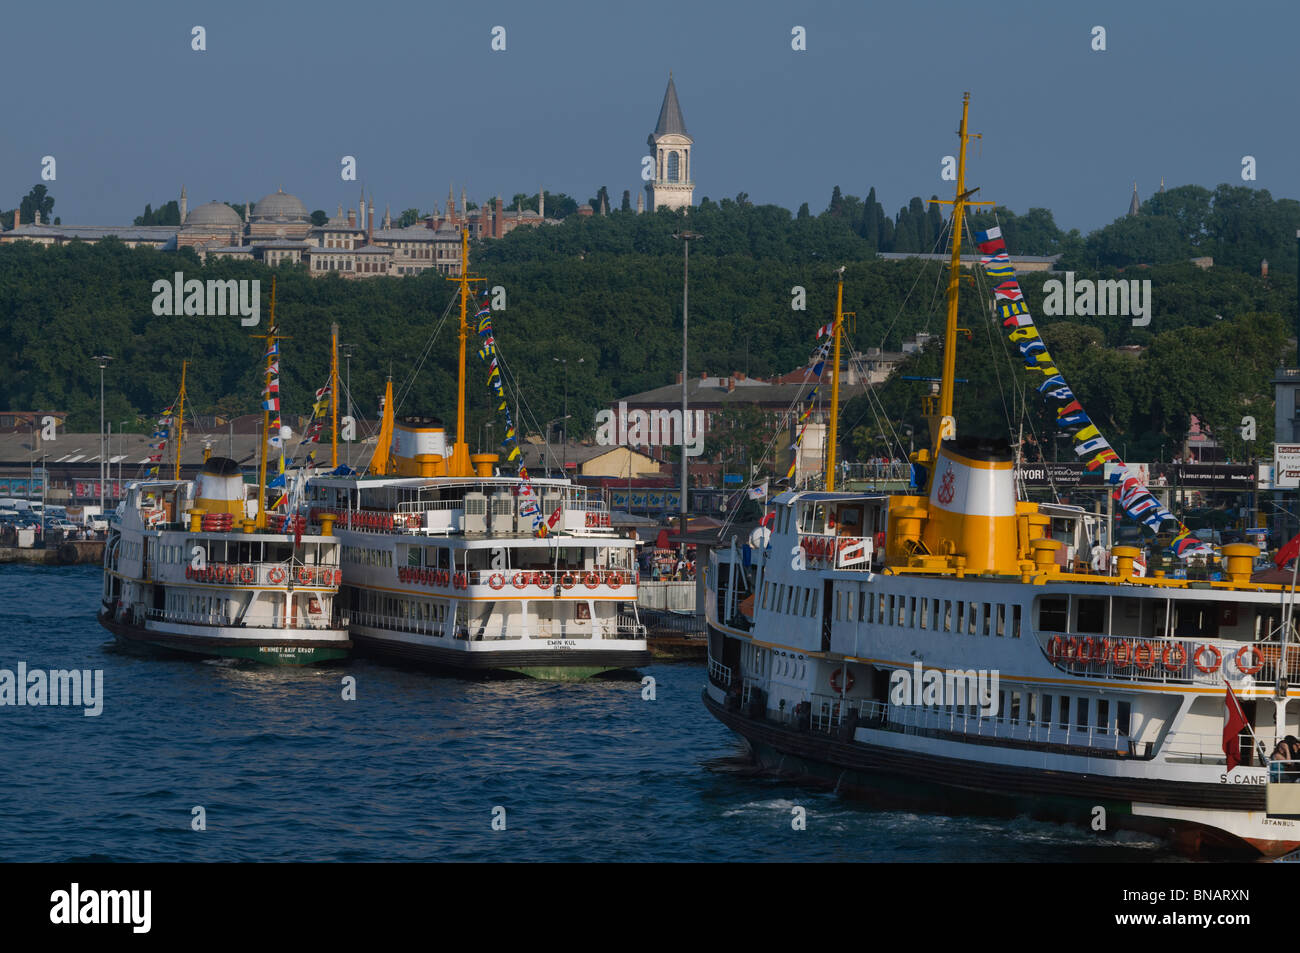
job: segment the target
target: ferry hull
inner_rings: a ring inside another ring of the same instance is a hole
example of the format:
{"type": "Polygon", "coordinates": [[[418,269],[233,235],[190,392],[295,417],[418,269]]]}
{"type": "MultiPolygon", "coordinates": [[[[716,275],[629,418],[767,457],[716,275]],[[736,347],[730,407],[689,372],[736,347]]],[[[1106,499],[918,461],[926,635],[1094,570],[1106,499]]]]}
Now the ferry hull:
{"type": "Polygon", "coordinates": [[[1278,856],[1300,847],[1300,841],[1234,835],[1216,824],[1213,815],[1265,811],[1263,786],[1136,782],[1111,777],[1036,771],[910,752],[816,732],[807,732],[763,719],[754,719],[713,699],[706,688],[702,696],[706,709],[746,742],[760,767],[773,774],[832,788],[845,795],[865,798],[876,805],[971,815],[1021,816],[1088,827],[1098,805],[1106,810],[1107,830],[1125,829],[1162,837],[1187,854],[1218,854],[1241,857],[1278,856]]]}
{"type": "Polygon", "coordinates": [[[101,613],[98,618],[102,626],[114,634],[121,643],[132,647],[206,657],[242,659],[275,666],[301,666],[318,664],[346,659],[351,654],[352,642],[345,640],[260,638],[256,639],[208,637],[166,632],[114,621],[101,613]]]}
{"type": "Polygon", "coordinates": [[[577,649],[498,652],[467,651],[374,636],[353,630],[352,634],[358,653],[384,659],[414,663],[468,673],[513,673],[546,680],[579,680],[607,672],[634,669],[650,663],[653,654],[648,650],[624,650],[602,651],[577,649]]]}

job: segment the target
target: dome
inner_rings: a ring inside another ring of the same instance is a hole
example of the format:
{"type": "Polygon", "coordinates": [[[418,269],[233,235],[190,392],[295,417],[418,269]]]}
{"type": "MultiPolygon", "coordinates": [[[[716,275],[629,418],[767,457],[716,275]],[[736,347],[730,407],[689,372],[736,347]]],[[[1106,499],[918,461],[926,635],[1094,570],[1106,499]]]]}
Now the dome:
{"type": "Polygon", "coordinates": [[[298,198],[279,189],[276,193],[269,194],[255,203],[252,214],[253,222],[310,223],[309,212],[298,198]]]}
{"type": "Polygon", "coordinates": [[[234,209],[222,202],[213,201],[197,207],[188,213],[184,225],[191,227],[195,226],[236,227],[242,226],[242,219],[234,209]]]}

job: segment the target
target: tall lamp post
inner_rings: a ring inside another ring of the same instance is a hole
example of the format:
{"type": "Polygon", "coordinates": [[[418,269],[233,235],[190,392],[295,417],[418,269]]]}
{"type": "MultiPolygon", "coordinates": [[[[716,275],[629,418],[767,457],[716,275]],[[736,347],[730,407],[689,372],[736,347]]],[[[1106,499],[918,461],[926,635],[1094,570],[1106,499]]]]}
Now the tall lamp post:
{"type": "MultiPolygon", "coordinates": [[[[341,347],[343,349],[346,363],[346,387],[347,391],[346,412],[347,416],[352,422],[353,429],[355,427],[355,420],[352,409],[351,400],[350,377],[350,361],[355,344],[342,344],[341,347]]],[[[351,469],[351,451],[352,441],[347,441],[347,466],[351,469]]]]}
{"type": "MultiPolygon", "coordinates": [[[[562,364],[564,369],[564,416],[562,456],[562,472],[567,474],[567,421],[569,418],[567,403],[567,358],[553,358],[553,361],[562,364]]],[[[579,358],[577,363],[581,364],[585,362],[585,358],[579,358]]]]}
{"type": "Polygon", "coordinates": [[[102,517],[104,510],[105,448],[104,437],[105,433],[104,414],[104,370],[113,357],[105,353],[92,356],[101,370],[100,417],[99,433],[100,437],[100,473],[99,486],[100,512],[102,517]]]}
{"type": "Polygon", "coordinates": [[[688,407],[688,362],[687,357],[688,323],[689,247],[691,240],[701,238],[699,234],[688,230],[673,234],[674,237],[683,241],[684,255],[682,369],[682,406],[680,463],[681,471],[680,534],[682,538],[681,549],[684,555],[686,544],[688,496],[687,433],[688,407]]]}

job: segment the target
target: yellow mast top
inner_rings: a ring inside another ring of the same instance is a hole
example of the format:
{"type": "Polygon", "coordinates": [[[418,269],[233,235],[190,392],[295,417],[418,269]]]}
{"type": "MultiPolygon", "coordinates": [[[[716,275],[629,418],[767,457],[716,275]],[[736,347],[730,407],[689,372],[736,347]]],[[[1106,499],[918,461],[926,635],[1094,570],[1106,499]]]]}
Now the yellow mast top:
{"type": "Polygon", "coordinates": [[[965,186],[965,164],[968,139],[981,137],[967,132],[969,92],[963,94],[962,116],[959,131],[959,151],[955,198],[951,202],[935,199],[930,201],[940,204],[950,204],[954,207],[951,218],[950,239],[951,246],[950,271],[947,292],[947,316],[943,352],[944,360],[937,412],[930,415],[930,424],[933,458],[937,459],[941,439],[955,435],[953,416],[956,352],[958,300],[961,263],[960,256],[966,206],[974,205],[990,205],[992,202],[975,202],[970,199],[979,189],[967,190],[965,186]]]}
{"type": "Polygon", "coordinates": [[[264,378],[263,405],[264,415],[261,444],[259,455],[259,472],[256,527],[264,530],[268,522],[265,510],[266,486],[267,450],[269,436],[270,412],[270,402],[278,396],[269,393],[272,371],[273,358],[278,358],[278,353],[272,354],[273,346],[280,340],[287,339],[278,334],[275,318],[276,281],[273,275],[271,293],[269,325],[267,335],[254,335],[254,337],[267,340],[266,364],[264,378]]]}
{"type": "Polygon", "coordinates": [[[446,279],[458,283],[460,296],[457,426],[456,436],[446,472],[450,476],[469,476],[473,474],[466,437],[465,410],[466,404],[466,353],[468,334],[468,305],[470,293],[470,283],[485,280],[479,277],[470,275],[468,268],[468,228],[462,227],[460,276],[446,279]]]}
{"type": "Polygon", "coordinates": [[[186,379],[187,361],[183,360],[182,369],[182,378],[179,397],[176,437],[174,479],[180,480],[181,452],[183,444],[183,423],[184,405],[186,393],[186,379]]]}
{"type": "Polygon", "coordinates": [[[836,305],[833,327],[834,344],[833,349],[831,410],[829,423],[828,452],[826,470],[826,490],[835,491],[836,450],[838,437],[839,377],[842,327],[844,314],[843,309],[843,276],[845,269],[842,265],[838,270],[836,305]]]}

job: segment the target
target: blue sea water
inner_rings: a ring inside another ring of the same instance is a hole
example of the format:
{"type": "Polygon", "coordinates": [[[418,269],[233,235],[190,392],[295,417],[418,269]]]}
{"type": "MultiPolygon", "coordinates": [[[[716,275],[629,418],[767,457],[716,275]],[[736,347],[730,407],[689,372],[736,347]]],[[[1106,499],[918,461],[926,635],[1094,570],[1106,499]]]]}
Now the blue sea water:
{"type": "Polygon", "coordinates": [[[97,567],[0,567],[0,669],[103,669],[103,714],[86,718],[79,708],[0,706],[0,861],[425,861],[1151,861],[1175,859],[1167,845],[1139,835],[1106,835],[1024,819],[987,819],[877,810],[829,792],[753,775],[739,740],[706,713],[700,701],[703,664],[654,664],[641,672],[656,678],[656,700],[644,700],[637,676],[572,683],[464,679],[359,660],[321,669],[270,669],[237,663],[143,656],[120,651],[94,619],[101,576],[97,567]],[[806,808],[807,830],[792,829],[792,807],[806,808]],[[356,701],[343,701],[342,679],[356,678],[356,701]],[[205,809],[206,830],[191,829],[194,807],[205,809]],[[492,829],[496,807],[505,808],[505,830],[492,829]]]}

